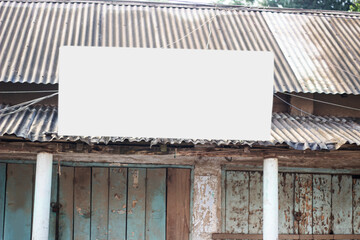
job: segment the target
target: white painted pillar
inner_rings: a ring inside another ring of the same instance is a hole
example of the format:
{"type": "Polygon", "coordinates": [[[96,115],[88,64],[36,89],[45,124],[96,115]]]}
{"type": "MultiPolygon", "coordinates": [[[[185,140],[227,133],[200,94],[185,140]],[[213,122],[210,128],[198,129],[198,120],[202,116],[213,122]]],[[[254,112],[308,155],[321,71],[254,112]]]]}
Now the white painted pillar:
{"type": "Polygon", "coordinates": [[[278,238],[278,178],[278,158],[264,158],[263,175],[263,240],[277,240],[278,238]]]}
{"type": "Polygon", "coordinates": [[[48,153],[40,153],[37,155],[36,168],[35,191],[34,198],[33,220],[32,227],[32,240],[48,240],[49,230],[50,206],[51,194],[52,172],[53,155],[48,153]]]}

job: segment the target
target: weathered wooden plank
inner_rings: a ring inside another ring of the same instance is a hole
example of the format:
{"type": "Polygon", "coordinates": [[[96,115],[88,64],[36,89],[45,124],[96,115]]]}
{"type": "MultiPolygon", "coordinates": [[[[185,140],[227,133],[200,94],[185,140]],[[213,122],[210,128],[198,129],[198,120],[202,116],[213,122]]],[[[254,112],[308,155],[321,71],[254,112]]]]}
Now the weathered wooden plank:
{"type": "Polygon", "coordinates": [[[329,234],[331,230],[331,175],[318,175],[314,174],[313,177],[313,234],[329,234]]]}
{"type": "Polygon", "coordinates": [[[190,224],[190,199],[191,171],[190,169],[186,169],[168,168],[167,185],[167,230],[166,235],[167,240],[189,240],[190,224]]]}
{"type": "Polygon", "coordinates": [[[109,168],[97,168],[93,167],[92,170],[92,191],[91,214],[92,212],[91,219],[91,240],[108,240],[108,220],[109,186],[109,168]]]}
{"type": "Polygon", "coordinates": [[[353,193],[352,191],[353,197],[353,233],[356,234],[360,234],[360,178],[353,178],[353,193]]]}
{"type": "Polygon", "coordinates": [[[312,185],[312,174],[296,174],[295,177],[295,221],[295,231],[297,227],[299,231],[294,233],[303,234],[312,234],[312,192],[313,194],[312,185]]]}
{"type": "Polygon", "coordinates": [[[262,173],[260,172],[250,172],[249,174],[250,180],[249,178],[250,183],[249,198],[249,233],[252,234],[261,234],[262,232],[263,218],[263,211],[262,207],[263,203],[263,180],[262,173]]]}
{"type": "Polygon", "coordinates": [[[145,240],[145,198],[146,188],[145,190],[146,168],[129,168],[128,189],[128,204],[127,227],[127,239],[132,240],[145,240]]]}
{"type": "Polygon", "coordinates": [[[281,234],[290,234],[298,232],[294,230],[294,188],[295,174],[291,173],[280,173],[279,176],[279,232],[281,234]]]}
{"type": "Polygon", "coordinates": [[[166,168],[161,168],[159,169],[147,169],[146,196],[146,240],[165,240],[166,232],[166,168]]]}
{"type": "Polygon", "coordinates": [[[334,234],[348,234],[352,233],[352,177],[345,175],[332,175],[332,212],[333,220],[332,229],[334,234]]]}
{"type": "MultiPolygon", "coordinates": [[[[58,169],[57,165],[54,165],[53,168],[52,173],[52,177],[51,196],[51,203],[57,203],[58,196],[57,192],[58,194],[58,169]]],[[[49,240],[55,240],[56,238],[56,228],[57,228],[56,224],[57,213],[52,211],[52,209],[50,209],[49,231],[49,240]]]]}
{"type": "Polygon", "coordinates": [[[226,232],[231,233],[248,233],[248,227],[249,205],[249,172],[233,171],[227,171],[226,174],[226,228],[226,232]]]}
{"type": "Polygon", "coordinates": [[[75,170],[74,183],[74,240],[86,240],[90,239],[90,229],[91,207],[90,203],[91,199],[91,168],[87,167],[81,168],[76,166],[75,170]]]}
{"type": "Polygon", "coordinates": [[[0,239],[3,239],[4,216],[5,208],[5,199],[6,173],[6,163],[0,163],[0,239]]]}
{"type": "Polygon", "coordinates": [[[110,168],[110,175],[109,198],[109,215],[108,232],[109,240],[126,240],[126,213],[127,209],[126,205],[127,197],[127,168],[110,168]]]}
{"type": "Polygon", "coordinates": [[[31,237],[32,205],[33,201],[34,175],[34,165],[30,164],[8,164],[7,169],[6,196],[5,214],[4,233],[4,240],[10,240],[19,239],[24,240],[32,238],[31,237]]]}
{"type": "Polygon", "coordinates": [[[73,240],[73,203],[74,197],[73,199],[74,177],[74,167],[61,167],[61,174],[59,177],[59,202],[61,206],[59,213],[59,240],[73,240]]]}

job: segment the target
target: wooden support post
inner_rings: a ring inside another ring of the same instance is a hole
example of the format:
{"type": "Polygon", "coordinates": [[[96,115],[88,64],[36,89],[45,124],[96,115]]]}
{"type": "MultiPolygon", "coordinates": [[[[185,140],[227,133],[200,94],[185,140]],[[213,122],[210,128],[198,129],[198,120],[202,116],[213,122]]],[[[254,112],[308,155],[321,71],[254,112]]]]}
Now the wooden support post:
{"type": "Polygon", "coordinates": [[[34,198],[33,220],[32,227],[32,240],[48,240],[49,230],[50,207],[51,191],[52,175],[52,171],[53,155],[48,153],[40,153],[37,155],[36,168],[35,191],[34,198]]]}
{"type": "Polygon", "coordinates": [[[278,240],[278,158],[264,158],[263,181],[263,239],[268,240],[278,240]]]}

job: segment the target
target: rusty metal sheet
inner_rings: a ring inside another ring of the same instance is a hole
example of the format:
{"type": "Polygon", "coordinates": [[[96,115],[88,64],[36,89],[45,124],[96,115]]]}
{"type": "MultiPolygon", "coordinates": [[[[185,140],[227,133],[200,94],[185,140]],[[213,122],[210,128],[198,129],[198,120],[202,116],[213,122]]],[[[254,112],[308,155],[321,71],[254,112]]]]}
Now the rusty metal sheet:
{"type": "Polygon", "coordinates": [[[226,171],[226,211],[225,215],[226,217],[225,222],[226,220],[225,228],[227,233],[248,233],[249,202],[249,172],[233,171],[226,171]]]}
{"type": "Polygon", "coordinates": [[[109,193],[109,168],[102,168],[94,167],[92,168],[91,201],[91,240],[108,240],[108,215],[109,193]]]}
{"type": "Polygon", "coordinates": [[[249,187],[249,234],[261,234],[262,232],[263,220],[263,177],[261,172],[250,172],[249,175],[249,182],[250,180],[249,187]]]}
{"type": "Polygon", "coordinates": [[[331,175],[322,175],[314,174],[313,177],[313,234],[329,234],[331,231],[331,201],[331,175]]]}
{"type": "Polygon", "coordinates": [[[352,233],[352,177],[348,175],[332,175],[332,208],[333,224],[332,229],[334,234],[348,234],[352,233]]]}
{"type": "Polygon", "coordinates": [[[295,224],[295,228],[298,227],[298,234],[312,234],[312,197],[313,193],[312,186],[312,174],[296,174],[295,177],[295,215],[296,219],[295,224]]]}
{"type": "Polygon", "coordinates": [[[279,178],[279,234],[288,234],[297,233],[299,229],[294,229],[294,221],[295,223],[294,214],[294,188],[295,174],[291,173],[279,173],[278,180],[279,178]]]}
{"type": "Polygon", "coordinates": [[[126,204],[127,200],[127,168],[110,168],[109,204],[109,221],[108,234],[109,240],[126,240],[126,214],[127,208],[126,204]]]}
{"type": "Polygon", "coordinates": [[[75,167],[74,194],[74,239],[79,240],[90,240],[90,226],[91,210],[90,206],[91,198],[91,168],[87,167],[75,167]]]}

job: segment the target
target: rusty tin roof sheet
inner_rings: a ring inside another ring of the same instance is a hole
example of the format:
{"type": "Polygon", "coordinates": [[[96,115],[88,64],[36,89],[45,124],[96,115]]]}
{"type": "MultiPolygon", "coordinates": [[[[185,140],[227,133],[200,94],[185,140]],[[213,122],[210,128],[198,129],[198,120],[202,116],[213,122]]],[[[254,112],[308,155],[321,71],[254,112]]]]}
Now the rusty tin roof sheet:
{"type": "Polygon", "coordinates": [[[6,1],[0,1],[0,82],[58,84],[57,72],[58,66],[58,48],[64,45],[85,46],[134,47],[169,48],[206,49],[223,49],[230,50],[273,51],[275,55],[275,80],[274,87],[276,92],[303,92],[360,94],[360,40],[360,14],[332,12],[308,12],[304,13],[294,10],[264,9],[237,7],[225,7],[126,2],[66,2],[54,1],[46,2],[24,1],[6,1]]]}
{"type": "MultiPolygon", "coordinates": [[[[72,141],[82,141],[91,144],[96,144],[101,143],[105,144],[112,143],[120,143],[125,141],[134,142],[148,142],[151,144],[163,143],[174,144],[188,143],[197,144],[205,144],[228,145],[234,144],[245,145],[243,144],[251,145],[255,144],[264,145],[274,145],[284,143],[295,149],[300,150],[310,149],[315,150],[319,150],[323,149],[328,150],[337,149],[346,143],[360,145],[360,119],[329,117],[310,117],[292,116],[286,113],[273,113],[271,134],[273,139],[269,142],[232,141],[218,140],[175,139],[132,138],[128,137],[89,137],[59,136],[56,134],[57,130],[57,107],[51,106],[35,106],[13,114],[5,115],[7,113],[0,114],[0,136],[12,135],[32,141],[46,142],[59,140],[72,141]]],[[[0,105],[0,109],[7,107],[4,105],[0,105]]]]}

